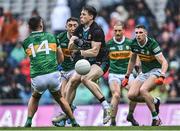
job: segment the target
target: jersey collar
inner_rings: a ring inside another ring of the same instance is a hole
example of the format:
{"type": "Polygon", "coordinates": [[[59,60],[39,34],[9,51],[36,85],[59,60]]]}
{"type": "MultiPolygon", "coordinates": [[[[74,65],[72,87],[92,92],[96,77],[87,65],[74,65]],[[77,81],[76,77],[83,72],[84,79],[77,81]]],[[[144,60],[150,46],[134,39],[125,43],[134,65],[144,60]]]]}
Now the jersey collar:
{"type": "Polygon", "coordinates": [[[67,37],[70,41],[70,36],[68,32],[67,33],[67,37]]]}
{"type": "Polygon", "coordinates": [[[125,40],[125,36],[123,36],[121,41],[120,42],[115,39],[115,37],[113,37],[114,42],[118,44],[122,44],[125,40]]]}
{"type": "Polygon", "coordinates": [[[85,27],[87,28],[83,27],[83,31],[85,32],[89,30],[91,28],[89,27],[85,27]]]}
{"type": "Polygon", "coordinates": [[[138,45],[142,48],[147,44],[148,40],[147,36],[145,42],[142,46],[137,40],[138,45]]]}
{"type": "Polygon", "coordinates": [[[38,31],[33,31],[30,33],[39,33],[44,31],[40,30],[38,31]]]}

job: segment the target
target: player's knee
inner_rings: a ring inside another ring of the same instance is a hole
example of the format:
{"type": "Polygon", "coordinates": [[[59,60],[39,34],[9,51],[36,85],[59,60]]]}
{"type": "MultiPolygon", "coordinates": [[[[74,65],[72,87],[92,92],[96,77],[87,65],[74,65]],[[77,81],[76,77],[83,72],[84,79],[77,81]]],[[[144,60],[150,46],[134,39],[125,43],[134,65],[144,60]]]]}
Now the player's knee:
{"type": "Polygon", "coordinates": [[[113,95],[114,98],[118,100],[120,99],[120,93],[116,92],[114,92],[113,95]]]}
{"type": "Polygon", "coordinates": [[[143,88],[140,88],[140,93],[143,97],[147,92],[147,90],[143,88]]]}
{"type": "Polygon", "coordinates": [[[72,87],[75,88],[77,87],[80,82],[79,81],[75,81],[72,83],[72,87]]]}
{"type": "Polygon", "coordinates": [[[132,93],[128,93],[128,99],[133,100],[136,98],[136,94],[132,93]]]}
{"type": "Polygon", "coordinates": [[[34,92],[33,91],[32,96],[34,99],[38,99],[38,101],[41,97],[41,94],[34,92]]]}
{"type": "Polygon", "coordinates": [[[88,81],[89,81],[88,77],[85,76],[81,78],[81,81],[85,86],[88,81]]]}

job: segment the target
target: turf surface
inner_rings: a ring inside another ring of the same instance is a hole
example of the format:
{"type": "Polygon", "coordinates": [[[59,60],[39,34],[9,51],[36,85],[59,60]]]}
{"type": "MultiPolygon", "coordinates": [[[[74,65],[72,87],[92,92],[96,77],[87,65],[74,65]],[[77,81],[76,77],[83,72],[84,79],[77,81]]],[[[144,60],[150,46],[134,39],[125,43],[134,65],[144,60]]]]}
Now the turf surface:
{"type": "Polygon", "coordinates": [[[147,130],[152,131],[161,130],[161,131],[165,130],[174,131],[178,131],[180,130],[180,126],[158,126],[160,127],[144,126],[136,127],[130,126],[126,126],[110,127],[94,127],[96,126],[92,127],[92,126],[90,127],[34,127],[30,128],[18,127],[2,127],[1,126],[0,131],[5,131],[9,130],[7,131],[18,130],[27,130],[25,131],[32,130],[34,131],[47,130],[45,131],[50,130],[48,131],[53,130],[68,130],[85,131],[83,130],[92,131],[90,130],[95,131],[95,130],[98,131],[102,131],[100,130],[104,131],[117,130],[124,131],[122,130],[127,131],[137,131],[142,130],[149,131],[147,130]]]}

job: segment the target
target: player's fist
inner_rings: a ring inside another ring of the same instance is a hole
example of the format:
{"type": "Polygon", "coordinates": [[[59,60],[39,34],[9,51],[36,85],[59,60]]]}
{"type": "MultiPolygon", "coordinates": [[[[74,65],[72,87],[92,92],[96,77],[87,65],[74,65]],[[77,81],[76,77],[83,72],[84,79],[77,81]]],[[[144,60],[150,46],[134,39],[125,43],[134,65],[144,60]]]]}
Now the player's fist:
{"type": "Polygon", "coordinates": [[[130,77],[126,75],[124,79],[122,81],[121,86],[124,87],[127,85],[128,85],[129,78],[130,77]]]}
{"type": "Polygon", "coordinates": [[[74,45],[75,44],[77,48],[81,48],[82,47],[84,42],[83,41],[82,39],[75,39],[74,41],[74,45]]]}
{"type": "Polygon", "coordinates": [[[155,83],[156,85],[160,85],[164,84],[164,82],[165,76],[159,76],[159,77],[155,79],[155,83]]]}

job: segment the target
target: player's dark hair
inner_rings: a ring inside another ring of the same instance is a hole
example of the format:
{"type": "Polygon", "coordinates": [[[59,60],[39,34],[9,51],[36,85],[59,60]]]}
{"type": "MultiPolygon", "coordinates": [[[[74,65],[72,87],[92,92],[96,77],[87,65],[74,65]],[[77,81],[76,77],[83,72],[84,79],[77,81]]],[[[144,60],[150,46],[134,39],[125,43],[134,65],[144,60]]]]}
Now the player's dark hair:
{"type": "Polygon", "coordinates": [[[67,19],[66,23],[70,22],[71,21],[76,21],[78,24],[79,22],[78,18],[72,17],[71,17],[67,19]]]}
{"type": "Polygon", "coordinates": [[[34,16],[30,18],[28,22],[29,27],[32,31],[36,31],[39,27],[40,23],[42,20],[43,19],[39,16],[34,16]]]}
{"type": "Polygon", "coordinates": [[[93,18],[94,20],[97,15],[97,12],[95,8],[93,6],[87,5],[83,7],[82,10],[86,10],[90,15],[93,15],[93,18]]]}
{"type": "Polygon", "coordinates": [[[143,25],[138,25],[134,28],[141,28],[145,30],[146,30],[146,27],[143,25]]]}

